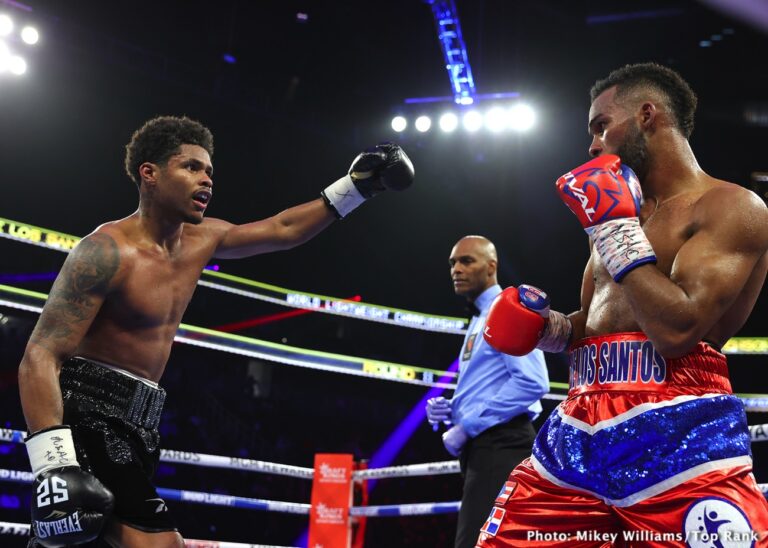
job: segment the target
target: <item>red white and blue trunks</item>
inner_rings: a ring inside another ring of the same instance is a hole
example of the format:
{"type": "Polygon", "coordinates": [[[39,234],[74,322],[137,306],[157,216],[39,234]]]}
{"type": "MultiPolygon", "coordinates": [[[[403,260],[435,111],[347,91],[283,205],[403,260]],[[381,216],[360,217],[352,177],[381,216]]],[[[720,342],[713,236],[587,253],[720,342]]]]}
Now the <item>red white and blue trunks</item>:
{"type": "Polygon", "coordinates": [[[686,356],[669,360],[661,356],[642,332],[585,338],[570,348],[570,389],[567,398],[553,412],[537,435],[531,457],[519,465],[510,475],[480,533],[477,547],[518,546],[633,546],[747,547],[767,545],[768,504],[753,478],[749,435],[743,403],[732,394],[725,356],[703,342],[686,356]]]}

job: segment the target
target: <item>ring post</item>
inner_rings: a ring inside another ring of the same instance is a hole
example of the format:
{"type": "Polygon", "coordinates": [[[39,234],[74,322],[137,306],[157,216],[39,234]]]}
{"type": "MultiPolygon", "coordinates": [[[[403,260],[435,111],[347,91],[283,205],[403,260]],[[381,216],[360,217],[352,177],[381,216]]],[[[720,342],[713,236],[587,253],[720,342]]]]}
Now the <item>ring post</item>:
{"type": "Polygon", "coordinates": [[[351,533],[349,511],[352,500],[352,480],[353,458],[352,454],[316,454],[313,483],[312,487],[308,547],[322,546],[340,548],[351,548],[351,533]]]}

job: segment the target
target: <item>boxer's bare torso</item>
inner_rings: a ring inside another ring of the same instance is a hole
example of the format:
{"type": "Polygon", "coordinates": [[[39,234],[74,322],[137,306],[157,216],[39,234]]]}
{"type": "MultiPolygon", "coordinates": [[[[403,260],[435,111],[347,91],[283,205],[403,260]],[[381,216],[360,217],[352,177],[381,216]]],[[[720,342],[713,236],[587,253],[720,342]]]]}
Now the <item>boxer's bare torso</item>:
{"type": "MultiPolygon", "coordinates": [[[[723,207],[747,210],[755,196],[738,186],[707,177],[703,184],[661,201],[652,198],[646,200],[641,211],[641,223],[657,257],[656,267],[675,283],[696,283],[693,270],[700,270],[700,261],[729,261],[738,278],[744,281],[743,286],[719,316],[711,319],[711,325],[702,338],[715,344],[721,346],[742,327],[754,306],[766,276],[768,256],[764,254],[753,264],[731,258],[732,249],[760,246],[760,239],[758,218],[740,220],[737,226],[732,226],[733,234],[722,234],[729,229],[713,217],[724,215],[723,207]]],[[[642,330],[634,314],[630,300],[619,284],[616,284],[600,262],[599,256],[593,251],[585,277],[586,292],[591,289],[585,332],[585,336],[642,330]]],[[[708,282],[717,285],[717,279],[708,282]]]]}
{"type": "Polygon", "coordinates": [[[668,111],[664,96],[653,90],[645,90],[634,96],[618,98],[617,86],[612,86],[594,98],[589,114],[590,156],[616,154],[638,172],[644,198],[639,220],[657,258],[657,264],[645,264],[629,271],[619,283],[613,281],[594,247],[584,274],[579,311],[571,315],[575,337],[643,330],[663,356],[674,357],[687,353],[702,339],[720,347],[742,327],[754,306],[768,270],[768,209],[757,195],[737,185],[713,178],[700,168],[687,140],[676,126],[668,111]]]}
{"type": "Polygon", "coordinates": [[[113,365],[155,382],[162,376],[171,348],[174,336],[193,293],[202,270],[213,254],[222,233],[215,219],[207,219],[200,225],[184,224],[176,244],[168,249],[142,236],[135,216],[102,226],[81,242],[80,259],[64,270],[55,299],[60,321],[53,325],[46,325],[35,334],[37,342],[44,345],[47,338],[67,329],[81,317],[86,316],[97,303],[92,299],[82,297],[82,289],[99,289],[104,292],[103,302],[75,351],[76,355],[113,365]]]}

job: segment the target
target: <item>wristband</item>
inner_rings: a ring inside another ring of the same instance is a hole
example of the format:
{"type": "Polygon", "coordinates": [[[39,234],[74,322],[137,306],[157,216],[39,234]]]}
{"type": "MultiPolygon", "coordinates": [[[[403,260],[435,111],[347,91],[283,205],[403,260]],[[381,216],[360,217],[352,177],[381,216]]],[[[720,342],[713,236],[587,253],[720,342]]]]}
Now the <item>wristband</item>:
{"type": "Polygon", "coordinates": [[[616,282],[620,282],[623,277],[631,270],[646,263],[656,263],[656,257],[650,243],[640,225],[637,217],[614,219],[586,229],[597,249],[599,255],[606,268],[616,282]]]}
{"type": "Polygon", "coordinates": [[[354,185],[351,175],[346,175],[324,189],[321,194],[326,203],[334,210],[339,218],[343,218],[366,200],[354,185]]]}
{"type": "Polygon", "coordinates": [[[35,477],[48,470],[68,466],[79,466],[73,441],[70,427],[65,425],[60,425],[41,430],[27,437],[25,442],[32,470],[35,477]]]}
{"type": "Polygon", "coordinates": [[[549,352],[558,353],[564,351],[569,344],[572,332],[572,322],[563,314],[556,311],[549,311],[548,320],[546,324],[541,337],[537,345],[538,349],[549,352]]]}

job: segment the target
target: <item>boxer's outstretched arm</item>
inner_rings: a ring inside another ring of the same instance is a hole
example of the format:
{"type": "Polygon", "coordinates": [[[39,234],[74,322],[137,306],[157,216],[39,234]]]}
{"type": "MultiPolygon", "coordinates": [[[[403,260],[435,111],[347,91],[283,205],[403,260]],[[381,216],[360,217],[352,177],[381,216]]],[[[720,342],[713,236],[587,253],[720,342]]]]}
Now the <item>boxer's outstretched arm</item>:
{"type": "Polygon", "coordinates": [[[352,163],[347,174],[321,191],[322,200],[308,202],[286,210],[265,220],[236,226],[219,223],[220,237],[213,255],[218,258],[238,258],[291,248],[307,241],[326,227],[336,218],[343,218],[365,201],[386,190],[404,190],[413,183],[414,169],[410,159],[400,147],[392,143],[381,143],[360,153],[352,163]]]}
{"type": "Polygon", "coordinates": [[[309,240],[331,224],[337,217],[321,198],[312,201],[292,207],[266,219],[241,225],[236,225],[215,219],[210,219],[211,223],[222,235],[214,254],[216,258],[239,258],[292,248],[309,240]]]}
{"type": "MultiPolygon", "coordinates": [[[[768,261],[768,208],[755,194],[735,185],[717,187],[704,195],[696,206],[695,220],[699,230],[679,249],[669,278],[653,264],[646,264],[628,273],[621,285],[632,306],[637,321],[662,355],[672,357],[683,355],[707,335],[732,306],[745,287],[760,261],[768,261]]],[[[744,321],[750,310],[746,310],[740,321],[744,321]]]]}
{"type": "Polygon", "coordinates": [[[19,368],[19,386],[23,411],[30,432],[61,424],[63,419],[62,398],[58,380],[60,368],[64,360],[73,355],[103,303],[119,265],[120,260],[117,245],[111,237],[102,233],[95,233],[86,237],[75,247],[66,260],[55,282],[39,319],[31,335],[19,368]]]}

